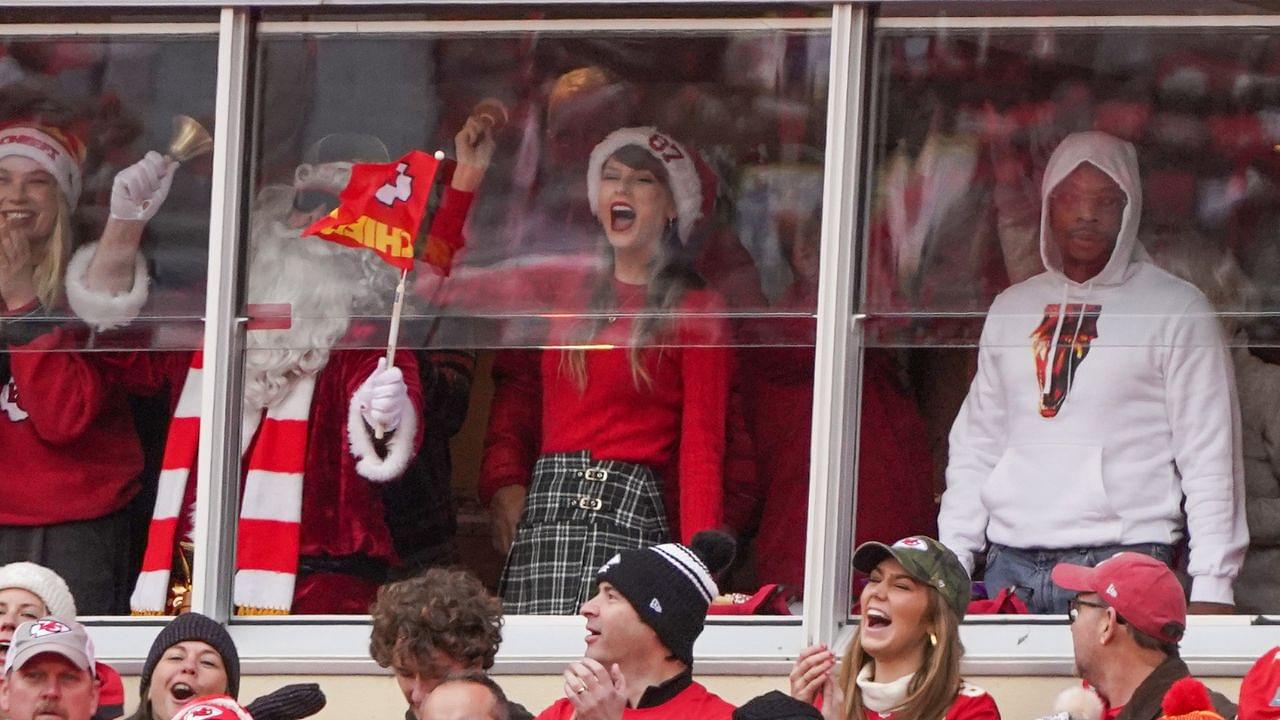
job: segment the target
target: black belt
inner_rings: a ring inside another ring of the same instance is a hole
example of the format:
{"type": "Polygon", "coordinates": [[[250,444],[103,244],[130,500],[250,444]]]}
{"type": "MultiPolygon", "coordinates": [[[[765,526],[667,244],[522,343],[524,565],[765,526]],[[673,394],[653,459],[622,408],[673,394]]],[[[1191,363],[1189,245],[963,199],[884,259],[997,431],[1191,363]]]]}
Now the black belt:
{"type": "Polygon", "coordinates": [[[348,575],[364,579],[377,584],[383,584],[388,580],[389,566],[387,562],[371,558],[366,555],[361,554],[339,557],[323,556],[303,556],[299,557],[298,573],[299,577],[314,574],[327,573],[348,575]]]}

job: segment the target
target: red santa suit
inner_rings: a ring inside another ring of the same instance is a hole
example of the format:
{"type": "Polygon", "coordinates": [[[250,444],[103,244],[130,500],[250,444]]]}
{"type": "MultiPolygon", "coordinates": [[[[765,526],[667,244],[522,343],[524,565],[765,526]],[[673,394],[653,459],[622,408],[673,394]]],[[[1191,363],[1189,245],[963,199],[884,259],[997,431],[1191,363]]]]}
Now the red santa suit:
{"type": "MultiPolygon", "coordinates": [[[[416,359],[408,351],[396,353],[395,364],[402,372],[408,396],[399,427],[378,442],[363,417],[355,395],[377,367],[380,350],[333,350],[319,372],[292,380],[290,389],[263,411],[246,404],[242,435],[241,509],[237,534],[235,601],[240,613],[365,613],[396,556],[376,483],[392,481],[403,473],[421,445],[423,402],[416,359]]],[[[166,598],[177,553],[176,541],[189,534],[195,487],[195,447],[198,434],[200,358],[190,353],[142,353],[112,358],[114,379],[136,393],[167,389],[178,398],[167,444],[147,551],[131,603],[136,614],[167,613],[166,598]]],[[[101,324],[120,323],[100,305],[110,300],[83,285],[93,248],[83,248],[73,260],[67,276],[77,314],[101,324]]],[[[433,222],[431,234],[459,233],[472,195],[449,190],[433,222]]]]}

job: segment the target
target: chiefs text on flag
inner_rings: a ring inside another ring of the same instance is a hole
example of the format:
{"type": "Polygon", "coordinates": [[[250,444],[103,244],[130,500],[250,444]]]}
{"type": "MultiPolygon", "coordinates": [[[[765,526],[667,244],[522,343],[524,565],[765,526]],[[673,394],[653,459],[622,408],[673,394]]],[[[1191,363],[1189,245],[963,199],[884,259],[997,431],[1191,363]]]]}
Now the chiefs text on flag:
{"type": "Polygon", "coordinates": [[[307,228],[303,233],[353,247],[370,249],[387,263],[406,271],[412,268],[414,259],[413,243],[421,223],[439,162],[434,156],[414,149],[397,161],[388,163],[359,163],[352,166],[351,179],[339,196],[340,206],[307,228]]]}

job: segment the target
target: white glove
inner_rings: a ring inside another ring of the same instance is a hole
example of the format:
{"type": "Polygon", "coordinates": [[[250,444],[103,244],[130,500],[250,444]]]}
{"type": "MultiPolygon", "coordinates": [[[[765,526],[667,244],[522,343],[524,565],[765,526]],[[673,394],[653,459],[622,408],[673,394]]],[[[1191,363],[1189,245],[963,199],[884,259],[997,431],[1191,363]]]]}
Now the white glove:
{"type": "Polygon", "coordinates": [[[370,426],[388,431],[395,430],[401,422],[404,410],[408,403],[408,393],[402,372],[398,367],[387,367],[386,357],[379,359],[377,367],[356,392],[355,398],[359,405],[363,418],[370,426]]]}
{"type": "Polygon", "coordinates": [[[167,196],[179,163],[165,158],[157,152],[149,151],[142,159],[115,175],[110,202],[110,216],[117,219],[147,221],[154,216],[167,196]]]}

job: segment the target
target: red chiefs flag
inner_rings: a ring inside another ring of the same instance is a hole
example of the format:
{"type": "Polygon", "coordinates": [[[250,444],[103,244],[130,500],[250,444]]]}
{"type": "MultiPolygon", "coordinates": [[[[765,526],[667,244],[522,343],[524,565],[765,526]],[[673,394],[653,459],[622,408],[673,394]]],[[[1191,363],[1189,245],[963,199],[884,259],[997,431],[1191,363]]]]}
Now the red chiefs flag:
{"type": "Polygon", "coordinates": [[[303,233],[352,247],[370,249],[388,264],[406,271],[411,270],[414,262],[414,240],[421,224],[439,162],[434,156],[414,149],[397,161],[388,163],[360,163],[352,165],[350,181],[339,195],[340,206],[305,229],[303,233]]]}

